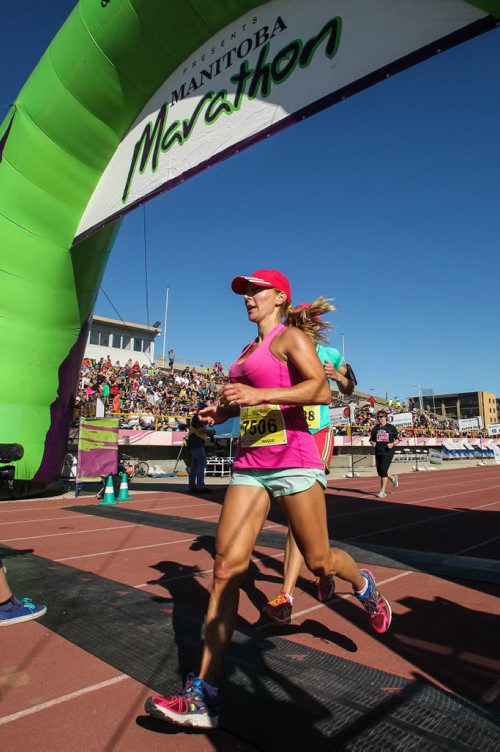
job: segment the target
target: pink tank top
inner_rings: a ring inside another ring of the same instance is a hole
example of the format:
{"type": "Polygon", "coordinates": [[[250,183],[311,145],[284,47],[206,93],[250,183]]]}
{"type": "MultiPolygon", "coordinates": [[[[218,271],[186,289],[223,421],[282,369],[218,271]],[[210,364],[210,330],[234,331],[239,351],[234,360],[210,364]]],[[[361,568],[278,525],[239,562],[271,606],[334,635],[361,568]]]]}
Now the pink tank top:
{"type": "MultiPolygon", "coordinates": [[[[235,470],[295,468],[323,469],[323,465],[315,442],[308,429],[302,405],[262,405],[256,408],[242,408],[240,412],[241,428],[234,465],[235,470]]],[[[278,324],[244,362],[232,364],[229,373],[229,381],[241,383],[257,388],[276,388],[293,386],[303,380],[298,370],[291,364],[284,363],[274,356],[270,349],[270,345],[275,336],[285,329],[284,325],[278,324]]],[[[242,351],[239,361],[253,344],[253,341],[242,351]]]]}

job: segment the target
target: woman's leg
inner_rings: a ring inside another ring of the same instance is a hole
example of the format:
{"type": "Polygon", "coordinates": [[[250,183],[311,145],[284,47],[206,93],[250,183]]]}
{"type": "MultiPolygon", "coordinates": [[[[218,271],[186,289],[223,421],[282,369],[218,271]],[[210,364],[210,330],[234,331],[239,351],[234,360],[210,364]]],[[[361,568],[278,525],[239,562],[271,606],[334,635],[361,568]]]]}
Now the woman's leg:
{"type": "Polygon", "coordinates": [[[270,503],[269,495],[263,487],[237,485],[228,487],[218,526],[216,540],[216,554],[214,566],[214,577],[205,624],[205,641],[199,677],[211,685],[217,685],[224,654],[231,639],[237,617],[240,583],[247,570],[256,539],[266,518],[270,503]]]}
{"type": "Polygon", "coordinates": [[[3,567],[3,563],[0,559],[0,603],[3,603],[9,600],[12,596],[12,592],[8,584],[6,576],[3,567]]]}
{"type": "Polygon", "coordinates": [[[21,600],[17,599],[12,593],[7,580],[2,561],[0,559],[0,626],[7,626],[16,624],[41,617],[46,613],[46,606],[42,605],[36,605],[28,598],[21,600]]]}
{"type": "Polygon", "coordinates": [[[384,494],[386,491],[387,483],[389,478],[388,473],[392,458],[389,456],[382,455],[380,458],[379,466],[379,473],[381,481],[381,490],[384,494]]]}
{"type": "Polygon", "coordinates": [[[319,483],[315,482],[313,486],[306,491],[287,496],[278,497],[278,500],[288,519],[290,527],[298,547],[302,554],[308,568],[317,576],[322,579],[330,575],[337,575],[340,579],[350,582],[356,590],[361,591],[365,586],[366,582],[351,556],[340,549],[332,549],[329,544],[324,491],[319,483]]]}
{"type": "Polygon", "coordinates": [[[289,528],[285,546],[284,573],[284,578],[283,585],[279,594],[265,605],[262,610],[263,615],[280,625],[285,625],[290,624],[293,606],[293,592],[304,561],[291,532],[289,528]]]}
{"type": "Polygon", "coordinates": [[[288,533],[285,547],[284,568],[284,576],[283,591],[293,597],[293,592],[302,567],[304,563],[304,559],[296,543],[291,530],[289,530],[288,533]]]}

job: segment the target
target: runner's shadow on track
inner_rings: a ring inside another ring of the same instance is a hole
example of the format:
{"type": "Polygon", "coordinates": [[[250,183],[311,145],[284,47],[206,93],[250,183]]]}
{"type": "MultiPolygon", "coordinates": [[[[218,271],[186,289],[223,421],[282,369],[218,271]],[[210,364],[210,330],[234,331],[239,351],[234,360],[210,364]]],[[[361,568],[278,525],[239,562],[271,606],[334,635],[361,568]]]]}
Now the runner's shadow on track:
{"type": "Polygon", "coordinates": [[[348,499],[350,493],[354,493],[366,496],[375,497],[379,490],[370,491],[354,488],[349,488],[347,494],[347,488],[343,487],[328,486],[325,490],[326,494],[329,491],[333,491],[339,494],[339,498],[348,499]]]}
{"type": "Polygon", "coordinates": [[[161,561],[151,567],[160,572],[161,576],[157,579],[148,581],[148,585],[158,585],[165,588],[171,596],[165,599],[158,596],[153,596],[152,600],[163,602],[170,608],[174,638],[177,648],[179,674],[184,677],[201,663],[202,633],[205,614],[208,608],[209,590],[200,583],[197,578],[208,576],[197,566],[184,565],[174,561],[161,561]]]}
{"type": "Polygon", "coordinates": [[[299,624],[293,624],[281,626],[267,620],[263,617],[256,625],[263,635],[268,635],[274,637],[282,637],[287,638],[302,634],[306,634],[317,639],[326,644],[336,645],[347,652],[354,653],[358,652],[358,647],[356,643],[346,635],[337,632],[315,620],[307,619],[299,624]]]}
{"type": "MultiPolygon", "coordinates": [[[[287,637],[300,634],[307,634],[326,643],[332,643],[347,651],[352,653],[357,651],[357,645],[345,635],[333,631],[315,620],[307,619],[300,624],[281,626],[273,623],[262,616],[250,629],[243,627],[243,631],[252,636],[252,629],[258,629],[264,634],[281,637],[287,637]]],[[[268,601],[267,596],[254,584],[259,581],[274,581],[278,586],[282,584],[283,567],[281,563],[267,556],[254,552],[254,556],[266,562],[267,566],[275,567],[277,571],[276,577],[262,573],[254,562],[250,563],[249,569],[242,583],[241,588],[259,613],[268,601]]],[[[211,536],[199,536],[190,546],[190,550],[206,550],[214,559],[215,555],[215,539],[211,536]]],[[[312,588],[312,583],[302,576],[297,580],[297,587],[304,590],[312,588]]],[[[249,623],[245,621],[245,626],[249,623]]]]}
{"type": "MultiPolygon", "coordinates": [[[[0,559],[7,560],[11,558],[32,554],[34,551],[34,549],[14,549],[1,545],[0,546],[0,559]]],[[[6,561],[3,562],[6,564],[6,561]]]]}
{"type": "Polygon", "coordinates": [[[199,535],[189,546],[190,550],[197,551],[204,550],[208,552],[213,560],[215,557],[215,536],[199,535]]]}
{"type": "MultiPolygon", "coordinates": [[[[498,615],[462,606],[440,595],[430,600],[409,595],[398,602],[407,609],[406,614],[397,616],[390,631],[384,639],[386,645],[438,684],[444,685],[459,695],[478,700],[498,682],[498,669],[500,662],[492,657],[498,656],[498,615]]],[[[496,594],[500,594],[500,589],[497,585],[496,594]]],[[[418,677],[418,670],[413,674],[418,677]]]]}
{"type": "MultiPolygon", "coordinates": [[[[274,656],[275,644],[269,639],[262,637],[256,642],[243,641],[233,642],[224,666],[224,676],[221,683],[222,703],[219,729],[210,732],[209,740],[217,752],[232,752],[239,749],[245,750],[272,749],[278,752],[293,750],[329,750],[331,745],[326,736],[316,725],[327,724],[332,713],[326,702],[315,697],[287,675],[287,665],[292,664],[295,670],[311,671],[308,661],[310,650],[291,644],[278,662],[274,656]],[[261,720],[256,731],[256,719],[261,720]],[[282,730],[277,737],[276,727],[282,730]]],[[[136,720],[137,725],[152,732],[170,735],[181,733],[200,734],[208,731],[188,729],[140,715],[136,720]]]]}
{"type": "MultiPolygon", "coordinates": [[[[404,614],[394,613],[390,631],[385,634],[376,636],[376,640],[414,667],[413,677],[422,682],[422,674],[426,675],[425,681],[435,687],[445,687],[458,695],[477,701],[498,681],[498,660],[494,661],[493,656],[498,655],[498,616],[493,613],[489,613],[462,606],[444,597],[436,597],[431,600],[409,596],[396,601],[406,609],[404,614]]],[[[333,598],[329,606],[340,616],[363,631],[370,630],[367,617],[363,609],[351,600],[333,598]]],[[[495,585],[494,594],[500,594],[500,588],[495,585]]]]}
{"type": "Polygon", "coordinates": [[[139,491],[152,492],[157,493],[161,492],[180,493],[193,496],[194,498],[207,496],[207,499],[213,495],[219,496],[224,494],[227,488],[227,484],[218,484],[212,483],[207,487],[211,490],[206,495],[203,492],[193,494],[189,491],[187,477],[183,483],[177,483],[167,482],[158,477],[154,482],[150,481],[145,482],[138,479],[133,479],[129,486],[130,493],[133,494],[134,490],[139,491]]]}

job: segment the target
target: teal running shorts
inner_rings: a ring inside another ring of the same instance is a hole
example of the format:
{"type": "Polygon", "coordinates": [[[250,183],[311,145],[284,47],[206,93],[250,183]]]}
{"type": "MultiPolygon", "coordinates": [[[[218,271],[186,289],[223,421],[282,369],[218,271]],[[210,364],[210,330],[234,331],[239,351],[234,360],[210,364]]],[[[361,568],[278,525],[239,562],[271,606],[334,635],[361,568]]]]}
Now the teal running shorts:
{"type": "Polygon", "coordinates": [[[244,485],[260,487],[265,489],[274,497],[293,495],[307,490],[313,486],[317,480],[324,489],[327,485],[325,473],[322,469],[298,468],[283,468],[275,470],[266,469],[234,471],[229,485],[244,485]]]}

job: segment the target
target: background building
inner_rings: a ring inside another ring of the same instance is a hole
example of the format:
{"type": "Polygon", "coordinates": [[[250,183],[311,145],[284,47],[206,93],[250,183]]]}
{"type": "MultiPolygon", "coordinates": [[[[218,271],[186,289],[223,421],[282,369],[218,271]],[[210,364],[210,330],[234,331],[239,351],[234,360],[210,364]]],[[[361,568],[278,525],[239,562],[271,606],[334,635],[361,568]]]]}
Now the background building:
{"type": "MultiPolygon", "coordinates": [[[[422,393],[423,409],[442,415],[444,417],[458,420],[480,416],[485,427],[492,423],[498,423],[498,401],[495,394],[481,391],[476,392],[472,392],[445,394],[433,394],[429,396],[422,393]]],[[[419,397],[412,397],[413,401],[417,406],[419,403],[419,397]]]]}
{"type": "Polygon", "coordinates": [[[141,366],[145,364],[149,365],[154,362],[154,341],[160,332],[159,328],[111,319],[99,316],[94,316],[92,322],[85,351],[85,357],[98,360],[109,355],[113,364],[118,360],[122,366],[131,358],[134,362],[138,361],[141,366]]]}

